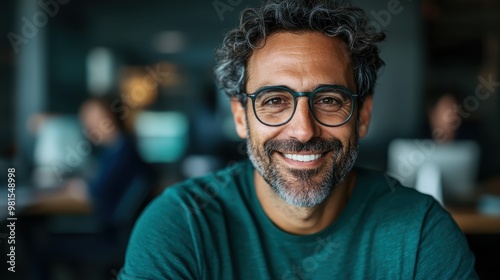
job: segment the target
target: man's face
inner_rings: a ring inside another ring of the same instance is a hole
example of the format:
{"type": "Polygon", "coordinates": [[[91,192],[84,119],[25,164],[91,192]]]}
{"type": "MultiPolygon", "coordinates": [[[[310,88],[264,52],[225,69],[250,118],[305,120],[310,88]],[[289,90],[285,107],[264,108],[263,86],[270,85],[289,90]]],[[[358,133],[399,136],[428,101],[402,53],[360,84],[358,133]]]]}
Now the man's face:
{"type": "MultiPolygon", "coordinates": [[[[308,97],[298,97],[294,117],[286,124],[278,127],[270,127],[259,122],[254,114],[250,98],[245,109],[238,102],[232,102],[232,108],[239,137],[247,138],[247,147],[250,159],[258,172],[277,194],[288,203],[300,207],[312,207],[324,201],[335,187],[342,181],[352,168],[357,155],[358,137],[366,135],[371,108],[371,98],[365,102],[359,116],[359,130],[356,122],[358,118],[357,107],[350,121],[340,127],[328,127],[320,124],[313,117],[309,107],[308,97]]],[[[328,37],[317,32],[297,33],[282,32],[273,34],[267,38],[265,46],[254,51],[248,62],[247,93],[252,93],[264,86],[284,85],[296,91],[312,91],[321,85],[341,85],[356,93],[353,70],[348,51],[341,39],[328,37]]]]}

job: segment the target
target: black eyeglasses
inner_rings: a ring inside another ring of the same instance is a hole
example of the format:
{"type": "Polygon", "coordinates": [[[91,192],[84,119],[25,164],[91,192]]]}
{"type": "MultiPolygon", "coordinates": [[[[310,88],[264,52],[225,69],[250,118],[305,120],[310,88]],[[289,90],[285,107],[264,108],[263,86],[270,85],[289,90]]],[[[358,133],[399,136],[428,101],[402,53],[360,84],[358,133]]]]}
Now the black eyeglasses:
{"type": "Polygon", "coordinates": [[[262,87],[252,94],[244,95],[252,100],[253,110],[258,120],[265,125],[272,126],[280,126],[285,124],[291,120],[296,110],[298,97],[309,97],[309,106],[313,116],[320,124],[331,127],[341,126],[347,122],[352,116],[354,109],[355,100],[358,96],[345,87],[337,85],[325,85],[319,87],[312,92],[296,92],[285,86],[270,86],[262,87]]]}

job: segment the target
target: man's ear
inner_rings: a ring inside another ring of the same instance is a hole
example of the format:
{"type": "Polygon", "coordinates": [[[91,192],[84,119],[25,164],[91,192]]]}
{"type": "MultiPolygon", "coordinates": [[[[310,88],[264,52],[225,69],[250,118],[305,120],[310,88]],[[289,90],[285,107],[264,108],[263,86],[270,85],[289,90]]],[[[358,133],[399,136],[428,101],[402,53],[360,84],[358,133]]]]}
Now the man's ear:
{"type": "Polygon", "coordinates": [[[359,112],[359,135],[361,139],[367,135],[371,119],[372,106],[373,100],[373,95],[369,95],[365,96],[363,104],[359,112]]]}
{"type": "Polygon", "coordinates": [[[240,138],[245,139],[247,138],[247,130],[246,113],[242,103],[236,98],[231,98],[231,110],[233,114],[234,121],[237,133],[240,138]]]}

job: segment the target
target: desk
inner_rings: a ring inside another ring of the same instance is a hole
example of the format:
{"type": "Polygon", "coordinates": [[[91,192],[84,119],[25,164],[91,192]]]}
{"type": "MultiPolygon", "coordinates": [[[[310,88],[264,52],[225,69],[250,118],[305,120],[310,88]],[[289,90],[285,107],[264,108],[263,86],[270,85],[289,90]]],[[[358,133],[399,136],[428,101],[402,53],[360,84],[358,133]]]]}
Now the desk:
{"type": "Polygon", "coordinates": [[[35,201],[31,204],[23,209],[22,213],[25,215],[44,215],[67,214],[92,214],[92,209],[91,205],[89,201],[68,197],[52,201],[35,201]]]}
{"type": "MultiPolygon", "coordinates": [[[[88,214],[92,213],[92,209],[90,201],[80,192],[75,193],[74,191],[66,188],[57,188],[44,190],[32,188],[28,186],[24,186],[22,187],[18,187],[15,192],[16,198],[15,212],[16,216],[23,215],[44,215],[67,214],[88,214]]],[[[1,199],[0,202],[0,219],[5,220],[8,216],[7,210],[7,199],[1,199]]],[[[7,188],[1,188],[0,193],[2,198],[7,198],[7,188]]]]}
{"type": "Polygon", "coordinates": [[[479,213],[474,209],[467,208],[463,209],[450,208],[446,210],[448,210],[456,222],[465,234],[500,234],[500,215],[487,215],[479,213]]]}

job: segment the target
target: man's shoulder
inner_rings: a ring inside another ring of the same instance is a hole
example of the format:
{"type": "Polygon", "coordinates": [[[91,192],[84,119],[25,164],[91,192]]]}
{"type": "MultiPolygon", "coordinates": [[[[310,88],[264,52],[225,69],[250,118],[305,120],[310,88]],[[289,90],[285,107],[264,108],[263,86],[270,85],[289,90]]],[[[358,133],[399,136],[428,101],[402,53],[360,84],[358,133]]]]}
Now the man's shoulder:
{"type": "MultiPolygon", "coordinates": [[[[227,206],[228,203],[235,203],[238,199],[242,199],[248,189],[248,171],[251,167],[251,163],[247,161],[243,161],[232,164],[224,169],[218,170],[199,177],[191,178],[168,187],[149,204],[145,212],[147,216],[153,213],[150,212],[183,212],[193,213],[209,209],[219,209],[227,206]]],[[[209,213],[211,211],[203,211],[209,213]]]]}
{"type": "Polygon", "coordinates": [[[204,197],[206,196],[211,197],[221,194],[226,190],[230,188],[238,187],[245,183],[245,172],[247,172],[250,163],[246,161],[241,161],[230,165],[225,168],[214,171],[202,176],[191,178],[167,187],[161,194],[162,199],[170,199],[177,198],[184,199],[188,196],[196,195],[204,197]]]}
{"type": "Polygon", "coordinates": [[[364,228],[354,233],[362,236],[357,239],[363,240],[365,236],[369,241],[366,246],[377,252],[387,252],[378,254],[377,258],[382,268],[386,267],[390,271],[396,271],[403,255],[407,262],[416,265],[400,266],[401,273],[406,272],[418,279],[436,278],[443,279],[451,279],[453,275],[469,275],[475,280],[473,268],[474,258],[469,249],[463,235],[451,216],[433,197],[419,192],[412,188],[402,186],[398,181],[385,173],[363,169],[357,169],[357,202],[350,213],[358,218],[356,226],[364,228]]]}
{"type": "MultiPolygon", "coordinates": [[[[389,233],[395,236],[399,236],[404,239],[419,240],[422,228],[439,220],[445,220],[451,224],[453,223],[452,218],[440,204],[431,196],[423,194],[412,188],[403,186],[396,180],[385,173],[377,171],[363,169],[357,170],[358,178],[357,190],[353,193],[354,208],[359,214],[354,213],[353,215],[359,215],[359,222],[365,226],[371,227],[375,230],[384,234],[389,233]]],[[[397,238],[393,242],[399,242],[397,238]]]]}

